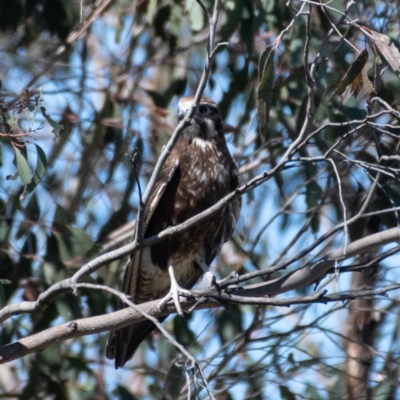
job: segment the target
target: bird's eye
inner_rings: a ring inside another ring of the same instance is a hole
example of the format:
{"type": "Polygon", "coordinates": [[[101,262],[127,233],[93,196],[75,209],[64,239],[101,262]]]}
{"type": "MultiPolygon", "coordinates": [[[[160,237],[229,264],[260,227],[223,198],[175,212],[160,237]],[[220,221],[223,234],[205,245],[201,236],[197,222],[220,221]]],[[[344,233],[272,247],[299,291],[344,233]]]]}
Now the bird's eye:
{"type": "Polygon", "coordinates": [[[200,105],[198,108],[198,111],[199,113],[205,115],[203,114],[208,114],[210,110],[208,106],[204,105],[200,105]]]}

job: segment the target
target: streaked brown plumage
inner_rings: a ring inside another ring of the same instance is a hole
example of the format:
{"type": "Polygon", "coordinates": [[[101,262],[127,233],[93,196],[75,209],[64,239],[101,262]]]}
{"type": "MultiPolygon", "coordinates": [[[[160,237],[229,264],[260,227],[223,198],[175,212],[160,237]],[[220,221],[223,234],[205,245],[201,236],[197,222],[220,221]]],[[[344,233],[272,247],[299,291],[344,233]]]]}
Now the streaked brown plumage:
{"type": "MultiPolygon", "coordinates": [[[[192,121],[192,125],[185,129],[164,165],[145,210],[145,238],[156,234],[169,226],[177,225],[207,209],[238,187],[238,172],[226,145],[223,124],[217,104],[204,96],[192,121]]],[[[136,253],[132,256],[126,268],[123,283],[123,292],[130,295],[136,304],[161,298],[167,294],[170,288],[170,279],[167,268],[172,265],[177,282],[182,288],[191,289],[204,274],[194,257],[201,257],[208,266],[220,251],[223,243],[231,237],[240,213],[240,199],[236,198],[230,205],[224,208],[217,214],[182,234],[136,253]]],[[[139,345],[154,329],[153,322],[143,321],[110,333],[106,354],[108,358],[115,359],[115,368],[122,367],[133,355],[139,345]]],[[[190,109],[194,97],[181,98],[179,105],[179,119],[183,118],[190,109]]]]}

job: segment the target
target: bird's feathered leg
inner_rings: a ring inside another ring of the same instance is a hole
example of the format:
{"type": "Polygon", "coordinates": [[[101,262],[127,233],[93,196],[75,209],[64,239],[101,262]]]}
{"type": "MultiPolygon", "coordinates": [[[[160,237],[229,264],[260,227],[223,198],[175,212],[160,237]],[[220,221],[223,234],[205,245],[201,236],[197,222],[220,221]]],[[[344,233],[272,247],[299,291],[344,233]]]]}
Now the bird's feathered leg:
{"type": "Polygon", "coordinates": [[[197,256],[196,255],[195,260],[201,269],[202,269],[206,276],[208,281],[209,286],[215,286],[218,290],[220,285],[226,281],[227,281],[234,278],[237,279],[239,275],[236,271],[231,272],[228,276],[220,280],[217,280],[216,276],[213,274],[201,256],[197,256]]]}
{"type": "Polygon", "coordinates": [[[199,255],[197,255],[196,257],[195,255],[195,260],[199,266],[203,271],[208,281],[208,286],[214,286],[217,282],[216,276],[211,272],[203,257],[199,255]]]}
{"type": "Polygon", "coordinates": [[[168,270],[170,277],[170,290],[168,294],[161,300],[158,306],[161,310],[165,307],[166,303],[172,299],[179,315],[183,315],[183,312],[179,302],[179,295],[187,297],[193,297],[190,291],[179,286],[174,274],[173,267],[171,264],[168,268],[168,270]]]}

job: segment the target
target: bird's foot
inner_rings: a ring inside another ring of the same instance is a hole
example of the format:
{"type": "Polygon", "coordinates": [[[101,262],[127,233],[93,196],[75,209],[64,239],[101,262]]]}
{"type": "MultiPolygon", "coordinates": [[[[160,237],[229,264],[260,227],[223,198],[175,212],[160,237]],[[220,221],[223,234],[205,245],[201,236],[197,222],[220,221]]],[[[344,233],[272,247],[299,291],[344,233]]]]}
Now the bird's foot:
{"type": "Polygon", "coordinates": [[[186,297],[193,297],[190,291],[180,287],[175,277],[172,266],[169,266],[168,271],[170,276],[170,280],[171,284],[169,293],[162,299],[158,305],[159,309],[162,310],[168,302],[172,299],[176,308],[178,314],[183,316],[183,312],[179,300],[179,295],[186,297]]]}

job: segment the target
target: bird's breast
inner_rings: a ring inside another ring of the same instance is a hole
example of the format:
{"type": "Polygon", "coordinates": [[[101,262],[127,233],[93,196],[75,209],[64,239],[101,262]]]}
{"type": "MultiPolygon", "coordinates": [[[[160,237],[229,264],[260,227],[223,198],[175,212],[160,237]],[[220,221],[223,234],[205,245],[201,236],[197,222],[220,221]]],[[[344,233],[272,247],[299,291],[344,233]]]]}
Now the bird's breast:
{"type": "Polygon", "coordinates": [[[176,191],[174,206],[173,225],[181,223],[205,210],[213,205],[229,193],[232,170],[230,160],[226,158],[226,154],[222,151],[210,141],[204,140],[196,137],[188,149],[188,154],[184,154],[180,160],[180,181],[176,191]]]}

